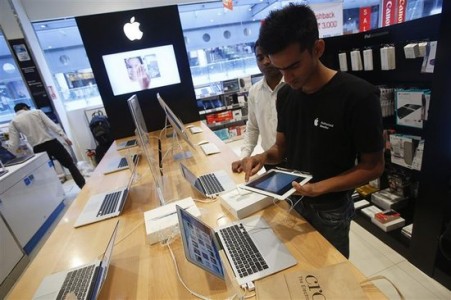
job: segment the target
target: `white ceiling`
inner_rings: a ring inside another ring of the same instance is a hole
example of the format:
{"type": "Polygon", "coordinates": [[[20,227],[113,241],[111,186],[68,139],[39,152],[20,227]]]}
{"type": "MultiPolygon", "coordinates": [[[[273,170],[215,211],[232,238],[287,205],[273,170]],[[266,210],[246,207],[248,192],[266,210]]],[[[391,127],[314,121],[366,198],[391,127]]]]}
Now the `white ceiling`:
{"type": "MultiPolygon", "coordinates": [[[[12,0],[21,2],[28,16],[31,21],[36,21],[77,16],[117,11],[169,5],[184,4],[196,4],[193,6],[189,5],[188,9],[198,9],[202,6],[212,6],[222,10],[222,1],[201,1],[204,3],[194,0],[12,0]]],[[[380,4],[380,0],[342,0],[344,8],[349,8],[376,5],[380,4]]],[[[234,0],[234,6],[248,5],[257,7],[267,5],[275,0],[234,0]]],[[[293,2],[314,3],[336,2],[338,1],[316,0],[310,0],[304,1],[290,1],[293,2]]]]}

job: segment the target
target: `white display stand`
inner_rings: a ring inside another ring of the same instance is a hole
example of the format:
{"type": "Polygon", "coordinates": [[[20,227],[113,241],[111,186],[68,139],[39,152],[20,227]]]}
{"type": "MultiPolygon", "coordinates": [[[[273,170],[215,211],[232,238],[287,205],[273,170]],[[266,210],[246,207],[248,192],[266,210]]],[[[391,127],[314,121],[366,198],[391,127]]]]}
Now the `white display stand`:
{"type": "Polygon", "coordinates": [[[0,263],[0,285],[4,281],[9,274],[24,255],[23,251],[16,242],[13,236],[9,230],[7,226],[3,220],[0,215],[0,263]]]}
{"type": "Polygon", "coordinates": [[[32,159],[22,164],[8,168],[8,173],[0,177],[0,212],[19,244],[28,255],[34,247],[63,207],[64,192],[61,184],[53,167],[53,164],[46,153],[38,153],[32,159]]]}

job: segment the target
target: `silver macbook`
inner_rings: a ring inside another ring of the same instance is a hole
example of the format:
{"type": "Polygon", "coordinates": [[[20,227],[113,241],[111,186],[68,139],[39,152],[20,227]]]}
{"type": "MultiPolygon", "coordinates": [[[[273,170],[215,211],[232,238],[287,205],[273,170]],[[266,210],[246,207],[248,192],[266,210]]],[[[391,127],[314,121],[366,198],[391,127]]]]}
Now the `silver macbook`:
{"type": "Polygon", "coordinates": [[[239,286],[262,278],[297,264],[296,260],[282,242],[276,236],[271,228],[264,219],[258,216],[253,216],[231,224],[214,229],[210,227],[181,207],[177,206],[178,219],[185,255],[188,261],[220,278],[225,279],[224,263],[220,257],[219,251],[223,250],[230,264],[239,286]]]}
{"type": "Polygon", "coordinates": [[[221,193],[229,191],[234,189],[237,187],[235,183],[224,170],[221,170],[210,173],[205,174],[198,177],[185,166],[184,164],[180,163],[182,173],[185,179],[197,190],[202,194],[207,197],[215,197],[221,193]]]}
{"type": "Polygon", "coordinates": [[[119,220],[115,226],[114,230],[101,260],[98,259],[88,264],[75,268],[52,274],[53,275],[46,276],[35,293],[32,299],[65,299],[68,295],[72,295],[72,298],[68,297],[68,299],[97,299],[104,282],[107,276],[110,261],[116,236],[117,235],[119,220]]]}
{"type": "Polygon", "coordinates": [[[75,222],[73,227],[78,227],[118,216],[120,215],[124,207],[137,170],[137,161],[133,168],[132,173],[129,179],[127,186],[113,191],[92,195],[88,200],[79,216],[75,222]]]}
{"type": "MultiPolygon", "coordinates": [[[[123,170],[127,169],[129,168],[126,156],[122,156],[111,160],[108,164],[104,172],[103,172],[105,175],[123,170]]],[[[134,161],[136,165],[139,157],[139,154],[134,154],[132,157],[133,163],[134,161]]]]}
{"type": "Polygon", "coordinates": [[[136,139],[131,139],[133,140],[124,141],[116,144],[116,149],[118,150],[122,150],[137,146],[138,144],[136,139]]]}

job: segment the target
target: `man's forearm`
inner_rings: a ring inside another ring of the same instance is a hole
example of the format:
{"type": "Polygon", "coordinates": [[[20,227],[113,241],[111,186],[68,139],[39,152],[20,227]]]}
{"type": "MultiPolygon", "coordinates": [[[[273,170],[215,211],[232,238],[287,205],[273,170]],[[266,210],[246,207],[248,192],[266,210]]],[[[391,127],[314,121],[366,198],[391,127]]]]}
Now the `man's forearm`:
{"type": "Polygon", "coordinates": [[[281,147],[275,144],[269,149],[261,154],[261,155],[264,159],[264,163],[267,164],[278,164],[283,160],[283,156],[282,153],[285,153],[279,148],[281,147]]]}

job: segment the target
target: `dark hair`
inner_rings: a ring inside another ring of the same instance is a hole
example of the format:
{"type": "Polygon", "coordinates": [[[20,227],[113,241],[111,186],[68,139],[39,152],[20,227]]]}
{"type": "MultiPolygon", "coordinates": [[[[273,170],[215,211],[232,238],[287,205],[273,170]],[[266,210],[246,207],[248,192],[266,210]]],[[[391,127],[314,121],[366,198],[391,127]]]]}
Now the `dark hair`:
{"type": "Polygon", "coordinates": [[[30,107],[25,103],[19,103],[14,106],[14,111],[17,112],[26,108],[26,109],[30,109],[30,107]]]}
{"type": "Polygon", "coordinates": [[[259,38],[260,46],[269,54],[273,54],[281,51],[290,45],[295,43],[299,43],[301,52],[307,49],[311,52],[313,48],[315,41],[319,39],[319,34],[317,20],[315,14],[308,6],[304,5],[290,3],[290,4],[279,10],[271,11],[269,15],[262,23],[259,34],[259,38]]]}

